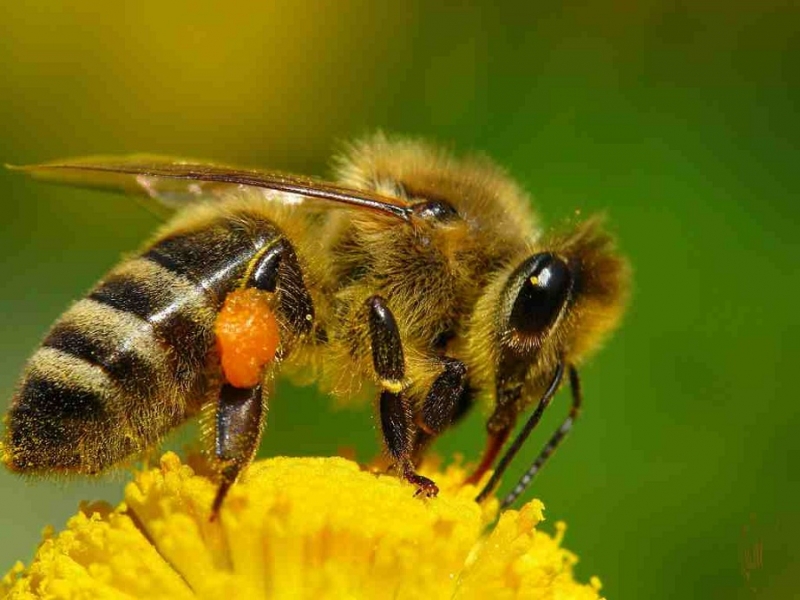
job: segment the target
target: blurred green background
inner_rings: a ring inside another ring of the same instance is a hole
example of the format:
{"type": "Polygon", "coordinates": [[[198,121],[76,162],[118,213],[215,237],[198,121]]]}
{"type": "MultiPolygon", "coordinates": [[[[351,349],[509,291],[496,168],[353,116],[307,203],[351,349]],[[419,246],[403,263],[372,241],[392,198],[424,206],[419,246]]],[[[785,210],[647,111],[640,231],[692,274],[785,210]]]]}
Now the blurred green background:
{"type": "MultiPolygon", "coordinates": [[[[390,7],[367,1],[226,4],[222,11],[210,3],[104,2],[0,3],[0,162],[26,163],[73,155],[144,151],[196,156],[322,174],[337,142],[376,130],[420,135],[493,156],[529,189],[546,224],[558,224],[578,209],[587,214],[605,210],[636,275],[631,306],[622,329],[584,370],[585,416],[532,490],[547,505],[548,527],[563,518],[569,525],[565,544],[580,555],[579,577],[600,576],[608,598],[795,598],[800,577],[800,479],[792,466],[800,451],[797,393],[791,378],[799,360],[798,277],[798,81],[800,12],[788,2],[593,2],[567,9],[556,3],[486,3],[450,10],[412,2],[390,7]],[[761,543],[764,565],[746,565],[747,552],[761,543]]],[[[47,186],[2,170],[0,233],[0,396],[10,400],[17,375],[51,322],[125,252],[137,247],[157,222],[128,198],[47,186]]],[[[362,461],[375,453],[377,436],[370,411],[334,412],[324,397],[282,385],[271,409],[262,454],[333,454],[342,446],[355,446],[362,461]]],[[[98,483],[30,483],[2,472],[0,476],[0,570],[30,558],[44,524],[62,525],[82,498],[120,499],[124,476],[98,483]]],[[[440,442],[438,452],[476,458],[484,442],[480,414],[440,442]]],[[[513,476],[517,476],[567,409],[567,398],[560,396],[537,439],[527,446],[513,476]]]]}

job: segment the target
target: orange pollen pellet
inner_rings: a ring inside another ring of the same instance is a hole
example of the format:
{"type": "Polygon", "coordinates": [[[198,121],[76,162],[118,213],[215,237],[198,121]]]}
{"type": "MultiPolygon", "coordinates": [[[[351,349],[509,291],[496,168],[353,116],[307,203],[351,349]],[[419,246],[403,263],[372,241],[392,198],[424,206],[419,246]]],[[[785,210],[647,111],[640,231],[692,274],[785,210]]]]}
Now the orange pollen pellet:
{"type": "Polygon", "coordinates": [[[252,387],[261,381],[264,367],[274,359],[280,341],[278,324],[270,305],[271,294],[260,290],[250,288],[232,291],[226,298],[215,322],[215,333],[224,377],[230,385],[241,388],[252,387]]]}

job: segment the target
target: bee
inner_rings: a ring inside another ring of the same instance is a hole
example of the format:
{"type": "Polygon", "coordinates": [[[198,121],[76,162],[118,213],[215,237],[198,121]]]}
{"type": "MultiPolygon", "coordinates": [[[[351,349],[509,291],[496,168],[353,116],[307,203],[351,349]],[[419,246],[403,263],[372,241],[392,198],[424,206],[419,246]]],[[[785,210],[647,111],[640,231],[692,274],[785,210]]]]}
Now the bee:
{"type": "Polygon", "coordinates": [[[19,168],[34,177],[86,187],[99,187],[137,195],[175,214],[137,253],[125,259],[58,319],[26,366],[5,422],[3,460],[10,470],[21,473],[99,473],[154,446],[170,430],[199,414],[202,435],[219,471],[219,486],[211,515],[217,514],[227,492],[256,453],[264,427],[273,379],[278,373],[344,400],[374,397],[385,449],[394,471],[426,498],[438,494],[436,483],[416,472],[420,460],[432,440],[463,418],[480,399],[488,401],[487,445],[469,482],[477,483],[495,466],[477,501],[489,495],[565,380],[573,390],[570,413],[503,504],[507,507],[519,496],[570,429],[582,406],[578,367],[618,323],[625,304],[629,268],[596,217],[558,233],[543,233],[520,186],[486,157],[454,157],[432,144],[378,134],[349,146],[335,164],[336,183],[291,175],[145,155],[75,159],[19,168]],[[500,459],[520,415],[532,413],[500,459]]]}

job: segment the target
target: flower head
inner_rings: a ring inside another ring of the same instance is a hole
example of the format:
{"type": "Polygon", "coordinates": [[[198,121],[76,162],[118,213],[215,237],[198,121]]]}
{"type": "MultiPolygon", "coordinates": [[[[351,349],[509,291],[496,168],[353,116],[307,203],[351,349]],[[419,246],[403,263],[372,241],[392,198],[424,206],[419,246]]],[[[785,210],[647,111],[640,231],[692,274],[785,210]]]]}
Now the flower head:
{"type": "Polygon", "coordinates": [[[32,564],[26,570],[19,562],[0,583],[0,598],[20,598],[187,598],[487,598],[598,599],[599,582],[584,586],[575,582],[571,571],[577,557],[560,547],[563,525],[554,538],[534,528],[542,519],[543,505],[535,499],[519,511],[505,511],[490,534],[483,533],[497,512],[496,500],[480,506],[474,502],[475,487],[461,485],[465,474],[455,467],[435,476],[442,493],[432,500],[413,498],[408,485],[393,477],[374,475],[343,458],[276,458],[254,463],[232,489],[217,520],[208,518],[216,487],[204,464],[183,465],[174,453],[163,455],[159,468],[141,472],[126,489],[124,502],[115,508],[103,503],[85,504],[59,535],[47,531],[32,564]]]}

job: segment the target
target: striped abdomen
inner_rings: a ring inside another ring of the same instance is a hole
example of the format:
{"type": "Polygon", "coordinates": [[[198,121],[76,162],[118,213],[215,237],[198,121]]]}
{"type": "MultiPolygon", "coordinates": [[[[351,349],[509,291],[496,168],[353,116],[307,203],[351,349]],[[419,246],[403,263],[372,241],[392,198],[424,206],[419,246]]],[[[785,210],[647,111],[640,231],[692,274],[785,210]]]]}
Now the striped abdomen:
{"type": "Polygon", "coordinates": [[[226,293],[237,286],[255,255],[279,235],[277,228],[262,216],[244,211],[194,220],[193,225],[160,236],[138,256],[125,261],[107,275],[86,298],[76,303],[57,321],[39,349],[29,361],[7,418],[4,461],[14,470],[96,472],[154,444],[167,431],[197,412],[208,393],[209,351],[213,344],[213,322],[226,293]]]}

